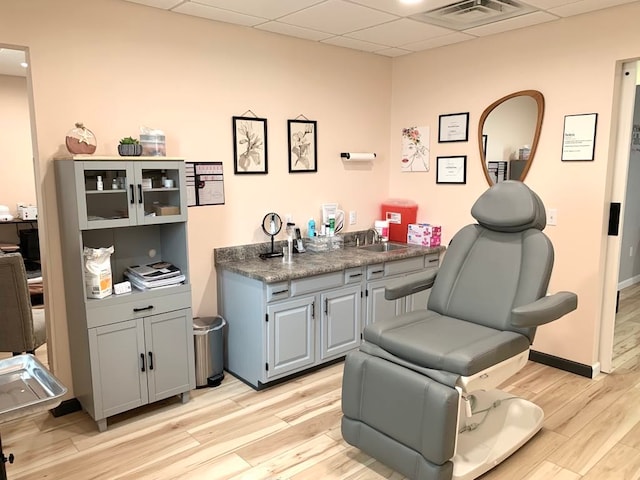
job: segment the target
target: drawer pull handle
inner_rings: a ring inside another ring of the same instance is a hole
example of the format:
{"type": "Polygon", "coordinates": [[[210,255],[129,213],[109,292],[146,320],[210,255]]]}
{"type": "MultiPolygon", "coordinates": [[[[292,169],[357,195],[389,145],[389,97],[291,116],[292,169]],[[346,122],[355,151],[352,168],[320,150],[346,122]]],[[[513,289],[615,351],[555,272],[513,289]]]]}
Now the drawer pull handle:
{"type": "Polygon", "coordinates": [[[429,262],[427,263],[433,263],[438,262],[438,259],[432,259],[427,261],[429,262]]]}
{"type": "Polygon", "coordinates": [[[150,350],[150,352],[148,352],[149,360],[149,369],[152,370],[154,369],[153,362],[153,354],[150,350]]]}
{"type": "Polygon", "coordinates": [[[145,372],[145,357],[143,353],[140,354],[141,364],[141,372],[145,372]]]}
{"type": "Polygon", "coordinates": [[[289,291],[288,289],[284,289],[286,290],[274,291],[273,294],[274,296],[277,295],[288,293],[289,291]]]}
{"type": "Polygon", "coordinates": [[[375,270],[377,271],[373,271],[370,273],[375,274],[380,274],[384,272],[384,270],[375,270]]]}
{"type": "Polygon", "coordinates": [[[362,276],[362,273],[358,273],[356,274],[351,274],[350,273],[349,278],[354,278],[362,276]]]}
{"type": "Polygon", "coordinates": [[[138,312],[150,310],[154,308],[154,306],[152,305],[150,305],[146,307],[133,308],[133,312],[136,313],[138,312]]]}

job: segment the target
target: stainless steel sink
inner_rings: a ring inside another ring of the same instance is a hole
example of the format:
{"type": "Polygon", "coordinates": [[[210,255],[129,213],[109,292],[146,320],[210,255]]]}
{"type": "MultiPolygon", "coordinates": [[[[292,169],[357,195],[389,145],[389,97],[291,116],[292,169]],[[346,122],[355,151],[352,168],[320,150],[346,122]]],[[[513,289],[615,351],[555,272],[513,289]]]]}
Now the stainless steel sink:
{"type": "Polygon", "coordinates": [[[407,249],[407,245],[403,244],[399,244],[388,242],[384,242],[365,246],[357,247],[361,250],[372,252],[386,252],[403,249],[407,249]]]}

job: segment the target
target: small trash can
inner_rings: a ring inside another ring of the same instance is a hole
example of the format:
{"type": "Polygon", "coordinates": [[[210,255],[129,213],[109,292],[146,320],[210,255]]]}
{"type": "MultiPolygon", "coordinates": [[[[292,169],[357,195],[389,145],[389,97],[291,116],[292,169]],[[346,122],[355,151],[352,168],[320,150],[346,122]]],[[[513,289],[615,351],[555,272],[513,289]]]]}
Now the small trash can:
{"type": "Polygon", "coordinates": [[[223,369],[224,365],[224,356],[223,327],[227,324],[222,316],[214,316],[212,317],[197,317],[193,319],[195,367],[196,388],[209,387],[219,386],[224,377],[223,369]]]}

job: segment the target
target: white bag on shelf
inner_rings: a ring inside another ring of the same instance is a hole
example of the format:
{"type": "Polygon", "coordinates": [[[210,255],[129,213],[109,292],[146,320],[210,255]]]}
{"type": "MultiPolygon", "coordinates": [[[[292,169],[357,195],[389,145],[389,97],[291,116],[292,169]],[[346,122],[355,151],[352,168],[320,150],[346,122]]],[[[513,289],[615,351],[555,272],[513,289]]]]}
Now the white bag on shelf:
{"type": "Polygon", "coordinates": [[[83,253],[84,259],[84,271],[86,291],[87,298],[104,298],[112,294],[112,276],[110,258],[115,249],[112,245],[111,247],[94,249],[95,248],[84,247],[83,253]]]}

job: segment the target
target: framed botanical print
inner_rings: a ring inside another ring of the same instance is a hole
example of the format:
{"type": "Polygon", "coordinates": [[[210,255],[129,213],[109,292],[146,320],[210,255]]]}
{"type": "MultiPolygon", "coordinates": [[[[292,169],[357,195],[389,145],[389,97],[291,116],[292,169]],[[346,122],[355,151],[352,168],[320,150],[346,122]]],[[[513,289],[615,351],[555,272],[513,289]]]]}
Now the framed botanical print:
{"type": "Polygon", "coordinates": [[[299,120],[288,120],[288,157],[289,173],[312,172],[317,172],[317,122],[310,120],[299,120]]]}
{"type": "Polygon", "coordinates": [[[254,117],[232,117],[233,127],[234,174],[268,174],[267,128],[267,119],[254,117]]]}

